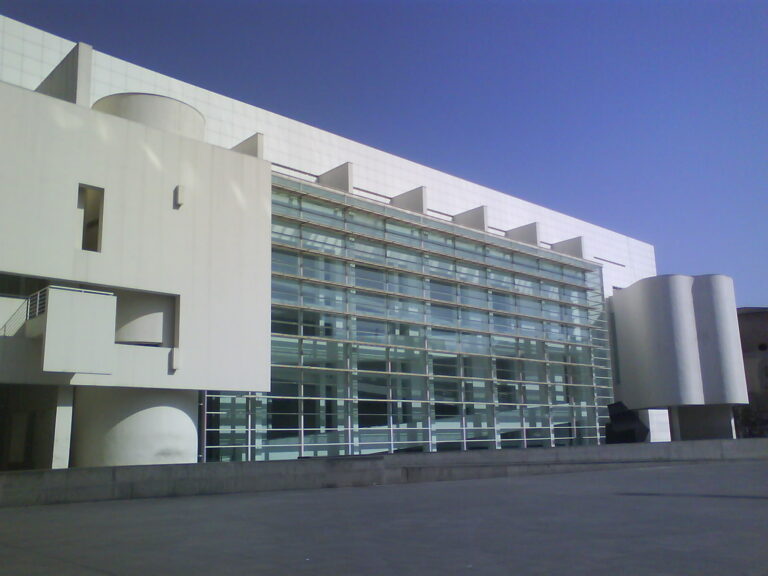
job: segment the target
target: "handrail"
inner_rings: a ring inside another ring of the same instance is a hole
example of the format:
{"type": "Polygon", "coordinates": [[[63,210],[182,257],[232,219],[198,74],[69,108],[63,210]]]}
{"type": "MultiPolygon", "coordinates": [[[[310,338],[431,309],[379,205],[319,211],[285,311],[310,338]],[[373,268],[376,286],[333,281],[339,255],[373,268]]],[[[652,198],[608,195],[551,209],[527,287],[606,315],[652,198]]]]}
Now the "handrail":
{"type": "Polygon", "coordinates": [[[91,294],[111,295],[113,293],[102,291],[85,289],[62,286],[51,285],[41,289],[27,297],[19,307],[0,329],[0,336],[14,336],[26,321],[41,316],[47,312],[48,298],[48,291],[52,289],[91,294]]]}
{"type": "Polygon", "coordinates": [[[48,286],[34,293],[28,298],[28,302],[26,319],[33,319],[43,314],[47,311],[48,291],[48,286]]]}
{"type": "Polygon", "coordinates": [[[28,298],[27,319],[32,319],[41,315],[47,311],[48,295],[48,290],[59,290],[82,293],[91,294],[111,295],[110,292],[78,288],[74,288],[65,286],[52,285],[44,288],[34,293],[28,298]]]}
{"type": "Polygon", "coordinates": [[[15,335],[23,326],[27,318],[28,310],[28,300],[24,300],[17,310],[12,315],[0,329],[0,336],[10,337],[15,335]]]}

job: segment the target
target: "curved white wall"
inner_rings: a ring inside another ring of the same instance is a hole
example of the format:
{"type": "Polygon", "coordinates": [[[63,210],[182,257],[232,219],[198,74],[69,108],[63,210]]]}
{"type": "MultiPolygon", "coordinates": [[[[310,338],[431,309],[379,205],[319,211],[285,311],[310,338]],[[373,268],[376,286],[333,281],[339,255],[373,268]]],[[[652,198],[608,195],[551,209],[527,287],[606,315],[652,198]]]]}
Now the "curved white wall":
{"type": "Polygon", "coordinates": [[[650,408],[674,405],[703,403],[700,366],[696,341],[695,318],[691,293],[693,278],[684,276],[658,276],[642,280],[616,293],[612,299],[615,325],[620,381],[617,397],[631,408],[650,408]]]}
{"type": "Polygon", "coordinates": [[[205,119],[200,112],[193,107],[183,102],[169,97],[152,94],[136,93],[120,93],[104,97],[95,102],[92,107],[95,110],[144,124],[151,127],[198,140],[203,140],[205,133],[205,119]]]}
{"type": "Polygon", "coordinates": [[[175,303],[173,297],[146,293],[119,291],[114,291],[117,297],[115,341],[119,343],[154,345],[169,347],[173,347],[175,318],[175,303]]]}
{"type": "Polygon", "coordinates": [[[729,404],[748,403],[743,357],[741,347],[735,295],[732,278],[722,275],[697,276],[693,288],[693,300],[696,313],[696,321],[705,404],[729,404]]]}
{"type": "Polygon", "coordinates": [[[646,278],[614,294],[612,304],[618,364],[618,383],[615,396],[632,409],[660,408],[673,406],[747,403],[746,386],[741,355],[733,284],[730,278],[720,275],[694,277],[677,275],[646,278]]]}
{"type": "Polygon", "coordinates": [[[194,391],[95,387],[76,387],[74,408],[74,423],[72,447],[73,465],[78,467],[192,463],[197,461],[198,435],[197,430],[198,393],[194,391]]]}

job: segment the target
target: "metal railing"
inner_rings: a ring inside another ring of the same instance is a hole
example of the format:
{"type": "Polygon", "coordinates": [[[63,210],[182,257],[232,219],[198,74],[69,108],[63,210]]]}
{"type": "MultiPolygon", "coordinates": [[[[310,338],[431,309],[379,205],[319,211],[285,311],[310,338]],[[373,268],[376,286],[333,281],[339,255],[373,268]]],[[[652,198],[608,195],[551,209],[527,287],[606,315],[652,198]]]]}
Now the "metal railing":
{"type": "Polygon", "coordinates": [[[45,313],[47,309],[48,295],[48,287],[46,287],[33,294],[28,298],[27,305],[27,312],[26,319],[33,319],[45,313]]]}
{"type": "Polygon", "coordinates": [[[0,336],[13,336],[24,326],[25,322],[43,315],[47,312],[50,289],[75,292],[97,294],[106,294],[111,295],[112,293],[103,291],[83,289],[60,286],[47,286],[28,297],[19,307],[0,329],[0,336]]]}

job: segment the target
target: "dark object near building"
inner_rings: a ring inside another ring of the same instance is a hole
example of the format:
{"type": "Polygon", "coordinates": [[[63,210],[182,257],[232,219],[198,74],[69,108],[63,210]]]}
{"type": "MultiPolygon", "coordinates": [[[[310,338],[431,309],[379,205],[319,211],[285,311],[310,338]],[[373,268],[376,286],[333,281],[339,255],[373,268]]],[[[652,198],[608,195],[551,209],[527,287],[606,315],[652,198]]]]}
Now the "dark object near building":
{"type": "Polygon", "coordinates": [[[735,412],[735,423],[737,438],[768,437],[768,307],[738,308],[738,316],[742,350],[746,376],[749,399],[749,405],[736,407],[735,412]]]}
{"type": "Polygon", "coordinates": [[[649,429],[641,420],[637,412],[626,407],[623,402],[618,402],[608,405],[610,420],[606,425],[606,444],[630,443],[645,442],[649,433],[649,429]]]}

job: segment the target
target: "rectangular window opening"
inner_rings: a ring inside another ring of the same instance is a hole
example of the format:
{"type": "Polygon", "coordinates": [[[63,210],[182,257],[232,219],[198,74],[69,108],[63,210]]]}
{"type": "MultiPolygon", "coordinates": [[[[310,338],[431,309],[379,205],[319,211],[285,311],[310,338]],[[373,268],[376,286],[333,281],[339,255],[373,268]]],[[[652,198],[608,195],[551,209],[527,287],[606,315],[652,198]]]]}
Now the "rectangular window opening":
{"type": "Polygon", "coordinates": [[[82,243],[81,248],[88,251],[101,252],[102,225],[103,211],[104,190],[99,188],[80,184],[78,192],[78,207],[82,212],[83,216],[82,223],[82,243]]]}

